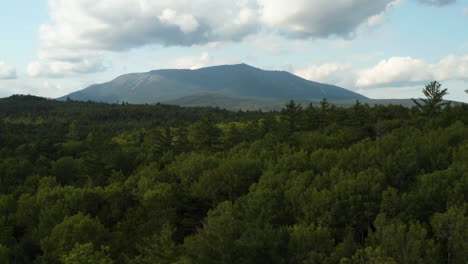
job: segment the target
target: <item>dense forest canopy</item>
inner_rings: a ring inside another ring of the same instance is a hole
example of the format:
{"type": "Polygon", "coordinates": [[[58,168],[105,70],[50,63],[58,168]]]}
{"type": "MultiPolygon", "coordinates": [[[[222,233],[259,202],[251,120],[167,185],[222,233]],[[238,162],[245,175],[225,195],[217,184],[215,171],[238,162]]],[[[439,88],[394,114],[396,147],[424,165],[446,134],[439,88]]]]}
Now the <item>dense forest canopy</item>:
{"type": "Polygon", "coordinates": [[[467,104],[439,106],[436,101],[431,107],[426,101],[411,109],[396,105],[371,107],[358,101],[350,108],[336,107],[323,100],[320,106],[302,106],[292,101],[280,112],[232,112],[211,108],[186,108],[164,105],[104,104],[72,101],[60,102],[29,96],[14,96],[0,100],[0,263],[71,264],[87,263],[92,264],[208,263],[354,264],[429,263],[466,264],[468,259],[468,108],[467,104]]]}

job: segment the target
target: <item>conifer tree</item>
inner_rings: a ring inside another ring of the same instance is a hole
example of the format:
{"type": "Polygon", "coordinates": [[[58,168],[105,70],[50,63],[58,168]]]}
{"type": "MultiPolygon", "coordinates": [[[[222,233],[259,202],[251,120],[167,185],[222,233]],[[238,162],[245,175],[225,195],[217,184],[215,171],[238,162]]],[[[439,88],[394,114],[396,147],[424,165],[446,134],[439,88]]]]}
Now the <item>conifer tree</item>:
{"type": "Polygon", "coordinates": [[[288,133],[290,135],[295,132],[300,128],[302,121],[302,107],[300,104],[296,104],[294,100],[292,100],[287,103],[285,107],[282,111],[282,116],[287,125],[288,133]]]}
{"type": "Polygon", "coordinates": [[[411,99],[421,111],[425,113],[429,114],[440,111],[441,107],[445,106],[450,104],[450,102],[443,102],[443,97],[448,94],[447,89],[441,89],[441,85],[438,81],[434,81],[425,86],[425,87],[422,91],[426,97],[426,99],[420,98],[420,100],[422,103],[415,99],[411,99]]]}

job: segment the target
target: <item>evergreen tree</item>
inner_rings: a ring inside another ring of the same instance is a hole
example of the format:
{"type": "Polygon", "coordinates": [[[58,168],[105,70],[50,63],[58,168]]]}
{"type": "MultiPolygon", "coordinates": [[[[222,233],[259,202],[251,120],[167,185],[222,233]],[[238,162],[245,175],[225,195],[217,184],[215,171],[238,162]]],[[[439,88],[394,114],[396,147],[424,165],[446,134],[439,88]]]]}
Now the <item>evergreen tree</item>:
{"type": "Polygon", "coordinates": [[[425,86],[425,87],[422,91],[426,97],[426,99],[420,98],[421,104],[418,100],[412,99],[412,100],[421,111],[428,114],[432,114],[436,112],[439,112],[442,106],[450,105],[450,102],[443,102],[443,97],[448,94],[447,89],[441,89],[441,85],[438,81],[434,81],[425,86]]]}
{"type": "Polygon", "coordinates": [[[330,115],[329,116],[330,109],[330,105],[327,99],[325,98],[324,97],[320,103],[319,114],[319,128],[322,129],[326,127],[330,121],[328,120],[330,115]]]}
{"type": "Polygon", "coordinates": [[[287,131],[287,135],[291,135],[302,127],[302,120],[303,122],[302,112],[303,110],[301,105],[294,102],[294,100],[292,100],[284,106],[286,107],[281,112],[282,116],[282,120],[286,123],[287,131]]]}

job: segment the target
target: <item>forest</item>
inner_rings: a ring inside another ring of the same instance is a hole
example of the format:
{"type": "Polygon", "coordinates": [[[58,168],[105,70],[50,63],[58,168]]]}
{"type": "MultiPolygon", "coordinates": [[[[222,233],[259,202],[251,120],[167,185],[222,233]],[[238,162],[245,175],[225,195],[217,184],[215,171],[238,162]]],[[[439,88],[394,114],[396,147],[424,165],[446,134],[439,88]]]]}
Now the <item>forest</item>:
{"type": "Polygon", "coordinates": [[[158,104],[154,105],[109,104],[71,101],[62,102],[31,96],[17,95],[0,100],[0,263],[29,264],[257,264],[265,263],[280,264],[466,264],[468,259],[468,110],[467,104],[443,104],[430,96],[411,108],[395,105],[369,106],[358,101],[350,108],[335,107],[323,99],[319,106],[298,104],[291,100],[280,112],[242,111],[234,112],[213,108],[190,108],[158,104]]]}

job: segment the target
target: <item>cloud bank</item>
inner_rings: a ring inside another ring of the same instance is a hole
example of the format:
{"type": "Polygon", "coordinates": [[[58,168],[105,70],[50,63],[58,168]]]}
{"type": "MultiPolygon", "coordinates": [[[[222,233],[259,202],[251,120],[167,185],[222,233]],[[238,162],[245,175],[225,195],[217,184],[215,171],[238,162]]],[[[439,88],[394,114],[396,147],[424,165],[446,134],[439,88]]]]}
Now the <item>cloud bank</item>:
{"type": "Polygon", "coordinates": [[[327,63],[319,65],[312,65],[295,72],[298,75],[309,80],[329,83],[338,85],[355,90],[358,89],[368,89],[386,87],[402,87],[423,84],[435,80],[441,81],[456,80],[468,81],[468,55],[462,56],[449,55],[434,63],[428,63],[420,59],[409,57],[393,57],[382,60],[375,65],[371,67],[359,70],[352,70],[349,65],[337,63],[327,63]]]}

